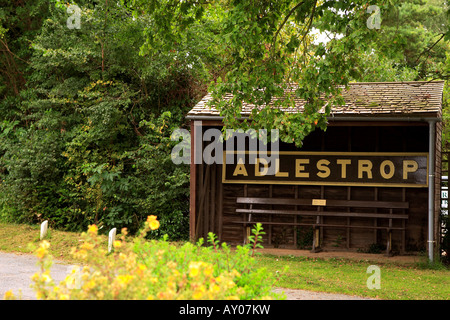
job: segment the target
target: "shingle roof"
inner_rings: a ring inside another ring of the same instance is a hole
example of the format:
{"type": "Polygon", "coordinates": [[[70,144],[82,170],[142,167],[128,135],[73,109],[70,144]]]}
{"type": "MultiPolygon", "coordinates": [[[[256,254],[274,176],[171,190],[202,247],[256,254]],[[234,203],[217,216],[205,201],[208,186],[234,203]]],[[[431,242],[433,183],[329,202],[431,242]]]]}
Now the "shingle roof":
{"type": "MultiPolygon", "coordinates": [[[[336,117],[343,116],[405,116],[418,117],[422,116],[433,117],[441,117],[442,109],[442,98],[444,81],[415,81],[413,82],[376,82],[350,83],[348,90],[343,90],[342,94],[345,102],[344,106],[332,106],[331,111],[331,115],[336,117]]],[[[207,94],[188,114],[187,117],[192,119],[204,117],[215,117],[220,118],[219,112],[214,108],[209,108],[208,103],[212,98],[211,94],[207,94]]],[[[295,99],[296,107],[284,109],[289,112],[302,112],[305,101],[301,99],[295,99]]],[[[244,103],[240,114],[244,117],[249,115],[254,105],[244,103]]],[[[296,88],[296,86],[292,86],[284,92],[293,92],[296,88]]],[[[233,96],[230,94],[223,98],[228,100],[233,96]]]]}

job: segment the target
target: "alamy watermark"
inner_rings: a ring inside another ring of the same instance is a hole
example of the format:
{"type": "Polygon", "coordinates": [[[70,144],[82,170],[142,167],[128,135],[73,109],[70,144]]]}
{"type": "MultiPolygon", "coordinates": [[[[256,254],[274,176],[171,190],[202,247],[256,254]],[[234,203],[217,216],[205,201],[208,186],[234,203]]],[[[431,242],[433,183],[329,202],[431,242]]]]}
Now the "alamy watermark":
{"type": "Polygon", "coordinates": [[[381,271],[379,267],[375,265],[371,265],[367,268],[366,273],[371,274],[368,278],[366,282],[367,288],[371,290],[376,289],[381,289],[381,271]]]}
{"type": "Polygon", "coordinates": [[[370,5],[367,9],[366,13],[372,13],[370,17],[367,19],[366,24],[369,29],[380,29],[381,22],[381,18],[380,9],[377,5],[370,5]]]}
{"type": "Polygon", "coordinates": [[[79,6],[75,5],[69,5],[66,12],[72,15],[66,20],[67,27],[70,29],[80,29],[81,27],[81,10],[79,6]]]}
{"type": "Polygon", "coordinates": [[[245,154],[247,151],[250,164],[256,164],[259,159],[264,159],[266,165],[268,169],[268,174],[275,174],[275,163],[279,156],[279,132],[276,128],[269,132],[264,129],[257,130],[253,129],[243,130],[237,130],[227,129],[224,134],[220,129],[210,128],[203,132],[202,128],[201,121],[194,121],[194,129],[192,133],[185,129],[175,129],[171,136],[171,141],[180,141],[172,150],[171,157],[174,164],[221,164],[225,163],[230,164],[245,162],[245,154]],[[224,159],[224,150],[237,150],[237,155],[227,152],[224,159]],[[191,139],[194,139],[194,151],[191,150],[191,139]]]}

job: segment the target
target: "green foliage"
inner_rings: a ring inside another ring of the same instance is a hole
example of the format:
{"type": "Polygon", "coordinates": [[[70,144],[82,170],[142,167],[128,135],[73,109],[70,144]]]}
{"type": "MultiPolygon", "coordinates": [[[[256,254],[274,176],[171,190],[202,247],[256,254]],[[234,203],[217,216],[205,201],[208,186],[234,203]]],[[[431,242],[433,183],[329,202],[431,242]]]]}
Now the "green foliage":
{"type": "MultiPolygon", "coordinates": [[[[165,0],[79,1],[81,24],[79,29],[68,29],[67,3],[61,0],[11,1],[0,0],[0,48],[4,54],[0,58],[0,157],[0,218],[5,221],[38,222],[47,218],[52,226],[69,230],[82,230],[92,223],[98,224],[102,231],[114,227],[125,227],[136,233],[147,214],[158,214],[164,226],[152,236],[169,235],[172,239],[188,237],[188,167],[174,165],[170,159],[170,151],[174,144],[169,138],[174,129],[186,127],[184,115],[209,88],[227,128],[278,129],[281,140],[301,146],[305,137],[316,129],[326,130],[330,106],[344,103],[339,90],[351,81],[395,81],[448,78],[448,5],[440,0],[418,1],[262,1],[210,1],[206,2],[165,0]],[[307,102],[303,113],[288,113],[269,105],[272,98],[280,96],[289,82],[299,84],[288,97],[274,101],[275,107],[291,107],[298,98],[307,102]],[[382,20],[381,29],[369,29],[366,24],[369,15],[366,10],[369,5],[380,6],[382,20]],[[324,43],[315,43],[310,31],[314,28],[341,36],[324,43]],[[257,105],[248,121],[240,121],[240,107],[243,101],[257,105]],[[234,99],[221,99],[231,93],[234,99]]],[[[442,117],[448,118],[447,103],[442,117]]],[[[443,141],[448,141],[448,128],[443,141]]]]}
{"type": "MultiPolygon", "coordinates": [[[[75,271],[57,285],[50,277],[52,258],[49,254],[50,243],[44,240],[35,252],[42,270],[31,277],[38,299],[51,300],[140,300],[144,299],[159,300],[185,299],[190,300],[216,300],[231,299],[235,300],[278,299],[283,298],[272,291],[275,277],[262,267],[257,267],[253,255],[256,244],[249,246],[238,246],[234,251],[225,242],[220,246],[214,234],[209,234],[210,246],[204,246],[203,238],[196,245],[188,242],[179,247],[167,241],[167,235],[161,240],[145,240],[145,235],[153,229],[150,225],[144,226],[139,236],[129,241],[125,236],[126,232],[122,229],[122,239],[114,242],[114,250],[109,254],[97,234],[98,228],[93,224],[83,235],[83,243],[72,250],[74,257],[81,260],[86,266],[81,270],[75,271]]],[[[261,241],[258,236],[262,231],[260,226],[254,230],[255,242],[261,241]]],[[[5,297],[10,300],[15,297],[9,293],[5,297]]],[[[155,222],[155,216],[148,220],[155,222]]]]}
{"type": "Polygon", "coordinates": [[[141,19],[132,19],[126,9],[111,3],[78,3],[81,9],[81,29],[67,29],[66,22],[68,16],[65,5],[57,1],[49,6],[47,15],[28,49],[30,73],[26,88],[17,96],[1,101],[2,121],[0,146],[2,183],[0,187],[0,197],[2,208],[1,220],[34,223],[47,219],[54,228],[79,231],[94,223],[106,231],[113,227],[126,227],[132,232],[137,231],[147,215],[157,213],[164,225],[159,232],[168,234],[173,239],[186,239],[188,234],[188,167],[173,165],[169,152],[175,143],[169,139],[173,129],[184,126],[184,115],[192,106],[202,89],[198,82],[204,71],[180,57],[175,58],[171,53],[162,52],[139,56],[139,46],[145,41],[142,32],[150,23],[141,19]],[[16,104],[18,112],[12,113],[6,109],[16,104]]]}

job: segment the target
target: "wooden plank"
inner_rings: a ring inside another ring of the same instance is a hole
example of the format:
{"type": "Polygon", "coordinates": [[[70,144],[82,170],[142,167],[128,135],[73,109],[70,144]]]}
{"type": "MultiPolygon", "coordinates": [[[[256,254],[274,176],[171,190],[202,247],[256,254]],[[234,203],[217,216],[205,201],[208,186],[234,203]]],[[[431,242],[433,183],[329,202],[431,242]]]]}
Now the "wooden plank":
{"type": "Polygon", "coordinates": [[[217,168],[220,170],[217,170],[219,175],[218,179],[217,179],[219,187],[219,191],[218,208],[218,228],[219,232],[218,237],[219,241],[223,241],[223,184],[221,183],[222,179],[222,172],[221,168],[217,168]]]}
{"type": "MultiPolygon", "coordinates": [[[[295,228],[293,228],[294,232],[293,237],[294,247],[297,247],[297,241],[298,243],[297,234],[297,229],[295,228]]],[[[298,190],[299,188],[297,184],[294,188],[294,195],[295,199],[298,199],[298,190]]],[[[297,223],[298,223],[298,215],[294,215],[294,224],[297,223]]],[[[295,208],[296,212],[298,209],[297,205],[295,208]]]]}
{"type": "MultiPolygon", "coordinates": [[[[379,201],[370,201],[348,200],[326,200],[325,198],[327,207],[344,207],[367,208],[377,208],[400,209],[409,209],[409,202],[379,201]]],[[[304,199],[282,198],[266,198],[244,197],[237,197],[236,200],[237,203],[248,204],[265,204],[296,205],[313,205],[313,200],[319,200],[317,199],[304,199]]]]}
{"type": "Polygon", "coordinates": [[[280,222],[258,221],[230,221],[230,223],[241,224],[247,225],[248,224],[255,224],[259,223],[263,225],[286,225],[309,226],[332,227],[345,228],[349,228],[370,229],[374,229],[372,228],[380,229],[389,230],[387,229],[394,230],[403,230],[403,228],[401,227],[394,227],[390,228],[386,226],[379,226],[375,227],[370,225],[361,226],[361,225],[350,225],[341,224],[343,225],[337,224],[326,224],[320,223],[322,224],[310,223],[299,223],[293,224],[289,222],[280,222]]]}
{"type": "MultiPolygon", "coordinates": [[[[403,219],[402,224],[403,229],[401,236],[401,252],[399,253],[404,254],[406,251],[406,231],[405,233],[406,227],[406,221],[404,220],[403,219]]],[[[402,201],[405,201],[406,199],[406,190],[403,186],[402,191],[402,201]]],[[[403,210],[403,213],[405,213],[405,210],[403,210]]]]}
{"type": "Polygon", "coordinates": [[[191,241],[195,241],[195,237],[196,229],[195,231],[196,219],[196,206],[197,176],[197,166],[193,160],[195,155],[194,132],[194,121],[190,121],[191,137],[191,152],[190,175],[190,220],[189,233],[191,241]]]}
{"type": "MultiPolygon", "coordinates": [[[[374,190],[374,200],[377,201],[378,199],[378,187],[375,187],[374,190]]],[[[374,238],[373,243],[376,244],[377,242],[377,230],[375,229],[374,228],[373,237],[374,238]]],[[[378,222],[377,218],[376,220],[375,218],[373,222],[375,227],[376,225],[377,227],[378,222]]],[[[376,211],[374,212],[377,212],[377,210],[375,209],[376,211]]]]}
{"type": "MultiPolygon", "coordinates": [[[[348,250],[350,247],[350,228],[348,228],[346,234],[347,239],[346,240],[346,246],[348,250]]],[[[350,201],[351,199],[351,186],[348,186],[347,189],[347,200],[350,201]]],[[[347,225],[349,226],[351,225],[350,218],[351,217],[347,217],[347,225]]],[[[347,210],[347,212],[350,212],[350,207],[348,207],[347,210]]]]}
{"type": "Polygon", "coordinates": [[[212,168],[211,181],[211,185],[210,189],[211,189],[210,203],[211,211],[209,214],[210,218],[209,227],[210,231],[214,233],[216,235],[215,223],[216,209],[216,176],[217,174],[215,165],[213,165],[212,168]]]}
{"type": "Polygon", "coordinates": [[[317,216],[325,216],[350,217],[373,218],[401,219],[408,219],[408,215],[398,214],[367,213],[348,212],[344,212],[320,211],[322,212],[314,211],[295,211],[291,210],[263,209],[241,209],[237,208],[236,211],[237,213],[260,214],[267,214],[271,215],[275,214],[282,215],[294,215],[317,216]]]}
{"type": "MultiPolygon", "coordinates": [[[[268,242],[270,246],[272,243],[272,225],[270,225],[269,227],[268,238],[268,242]]],[[[273,199],[272,198],[273,194],[273,186],[271,185],[269,185],[269,198],[273,199]]],[[[272,215],[271,217],[270,215],[269,219],[272,223],[272,215]]],[[[272,205],[271,208],[272,210],[272,205]]]]}
{"type": "MultiPolygon", "coordinates": [[[[247,235],[247,228],[244,227],[243,232],[243,243],[246,244],[248,240],[247,235]]],[[[244,196],[246,197],[248,193],[248,185],[246,184],[244,184],[244,196]]],[[[248,215],[245,213],[243,213],[243,218],[244,220],[248,220],[248,215]]],[[[250,204],[250,208],[252,208],[252,204],[250,204]]],[[[238,209],[236,209],[236,212],[238,212],[238,209]]],[[[247,206],[246,207],[247,209],[247,206]]]]}
{"type": "MultiPolygon", "coordinates": [[[[200,199],[199,203],[200,203],[199,207],[199,211],[196,228],[196,235],[195,239],[199,238],[201,233],[199,229],[201,225],[202,221],[203,213],[205,205],[205,199],[207,190],[206,189],[208,184],[210,172],[210,165],[209,165],[207,166],[206,167],[206,173],[203,179],[202,185],[201,188],[200,199]]],[[[201,176],[203,177],[203,173],[201,176]]],[[[204,169],[200,170],[203,171],[203,170],[204,169]]]]}
{"type": "Polygon", "coordinates": [[[206,188],[204,196],[205,198],[204,202],[204,206],[202,218],[203,220],[203,237],[206,238],[209,231],[209,223],[211,214],[210,209],[211,184],[212,176],[212,165],[206,165],[208,169],[205,169],[209,172],[209,176],[206,182],[206,188]]]}
{"type": "MultiPolygon", "coordinates": [[[[316,217],[316,226],[320,227],[316,229],[317,242],[317,246],[319,246],[313,250],[317,252],[320,250],[321,252],[321,245],[323,242],[323,235],[324,237],[323,229],[320,225],[324,222],[324,218],[321,214],[316,217]]],[[[323,186],[324,185],[320,186],[320,196],[323,200],[325,191],[323,186]]],[[[318,205],[317,209],[318,213],[323,211],[323,207],[318,205]]],[[[323,135],[322,147],[322,151],[324,150],[324,146],[325,142],[324,137],[323,135]]],[[[316,204],[321,202],[316,201],[316,204]]],[[[326,205],[326,202],[323,203],[326,205]]]]}

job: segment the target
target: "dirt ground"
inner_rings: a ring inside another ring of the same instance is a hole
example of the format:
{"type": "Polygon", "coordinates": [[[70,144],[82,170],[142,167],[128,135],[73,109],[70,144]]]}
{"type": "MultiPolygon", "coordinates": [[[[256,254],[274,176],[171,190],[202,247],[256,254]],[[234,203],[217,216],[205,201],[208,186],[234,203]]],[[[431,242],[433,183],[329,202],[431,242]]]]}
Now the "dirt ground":
{"type": "Polygon", "coordinates": [[[320,292],[316,292],[304,290],[291,289],[281,288],[276,288],[273,292],[280,293],[284,293],[286,296],[286,300],[377,300],[375,299],[369,298],[349,295],[320,292]]]}

